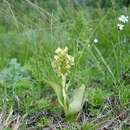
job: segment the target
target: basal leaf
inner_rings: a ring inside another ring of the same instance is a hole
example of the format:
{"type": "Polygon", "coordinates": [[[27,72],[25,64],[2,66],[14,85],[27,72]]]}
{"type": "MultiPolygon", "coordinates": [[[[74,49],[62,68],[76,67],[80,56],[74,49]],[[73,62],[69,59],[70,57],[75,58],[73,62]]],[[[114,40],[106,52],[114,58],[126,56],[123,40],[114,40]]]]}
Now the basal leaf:
{"type": "Polygon", "coordinates": [[[73,94],[74,95],[72,101],[69,106],[69,114],[77,113],[78,112],[82,109],[83,101],[84,97],[85,87],[83,84],[81,87],[76,89],[73,94]]]}
{"type": "Polygon", "coordinates": [[[58,100],[58,101],[62,107],[64,107],[63,102],[62,88],[61,86],[57,84],[52,81],[46,80],[44,78],[44,80],[47,84],[53,88],[57,96],[58,100]]]}

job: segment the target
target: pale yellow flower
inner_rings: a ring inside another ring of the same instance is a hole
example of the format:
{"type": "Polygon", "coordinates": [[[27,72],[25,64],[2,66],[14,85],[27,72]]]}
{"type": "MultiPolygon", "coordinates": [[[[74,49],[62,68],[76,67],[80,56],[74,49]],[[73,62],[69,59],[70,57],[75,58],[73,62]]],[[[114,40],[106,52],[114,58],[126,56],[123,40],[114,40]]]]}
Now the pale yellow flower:
{"type": "Polygon", "coordinates": [[[75,65],[74,64],[74,57],[72,57],[72,56],[68,54],[68,49],[66,46],[64,49],[58,48],[55,50],[54,61],[53,59],[52,66],[56,72],[59,76],[67,75],[70,71],[71,66],[75,65]]]}

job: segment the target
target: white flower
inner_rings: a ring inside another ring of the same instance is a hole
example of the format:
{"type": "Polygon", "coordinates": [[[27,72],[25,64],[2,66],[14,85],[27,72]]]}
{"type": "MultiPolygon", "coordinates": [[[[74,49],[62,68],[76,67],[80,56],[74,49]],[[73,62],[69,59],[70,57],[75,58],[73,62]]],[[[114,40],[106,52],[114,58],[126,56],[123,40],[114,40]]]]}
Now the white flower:
{"type": "Polygon", "coordinates": [[[89,49],[90,48],[90,44],[88,44],[89,49]]]}
{"type": "Polygon", "coordinates": [[[123,23],[127,23],[128,21],[128,16],[122,15],[118,18],[119,21],[123,23]]]}
{"type": "Polygon", "coordinates": [[[96,37],[94,40],[94,43],[98,43],[98,39],[96,37]]]}
{"type": "Polygon", "coordinates": [[[124,29],[124,25],[122,24],[117,24],[117,25],[119,29],[119,30],[123,30],[124,29]]]}

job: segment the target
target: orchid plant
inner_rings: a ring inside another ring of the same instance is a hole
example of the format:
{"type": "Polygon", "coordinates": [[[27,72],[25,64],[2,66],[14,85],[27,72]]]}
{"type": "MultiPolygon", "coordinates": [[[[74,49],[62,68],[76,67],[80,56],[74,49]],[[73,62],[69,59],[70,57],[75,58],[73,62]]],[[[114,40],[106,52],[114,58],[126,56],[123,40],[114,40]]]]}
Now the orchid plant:
{"type": "Polygon", "coordinates": [[[73,115],[78,113],[82,108],[84,96],[85,86],[83,85],[75,90],[73,94],[73,97],[70,98],[68,95],[68,91],[69,85],[66,81],[67,81],[67,76],[70,72],[71,67],[74,66],[74,57],[68,54],[68,49],[66,46],[64,49],[58,48],[55,51],[55,53],[54,58],[52,62],[52,66],[54,70],[58,76],[61,80],[61,82],[59,86],[57,83],[52,83],[54,82],[47,81],[50,86],[52,86],[57,95],[59,104],[63,107],[64,111],[66,116],[73,114],[73,115]]]}

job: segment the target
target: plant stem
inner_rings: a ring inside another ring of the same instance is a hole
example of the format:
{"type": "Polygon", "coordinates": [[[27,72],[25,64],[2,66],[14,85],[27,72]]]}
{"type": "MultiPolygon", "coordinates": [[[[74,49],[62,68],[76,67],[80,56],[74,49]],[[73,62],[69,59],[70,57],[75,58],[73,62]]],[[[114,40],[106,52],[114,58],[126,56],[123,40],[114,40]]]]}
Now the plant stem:
{"type": "Polygon", "coordinates": [[[66,114],[68,109],[67,104],[67,100],[66,87],[66,76],[64,74],[62,77],[62,90],[64,102],[64,108],[66,114]]]}

